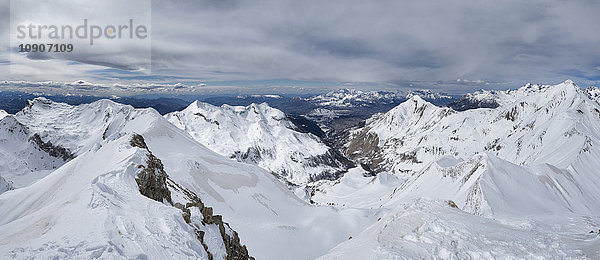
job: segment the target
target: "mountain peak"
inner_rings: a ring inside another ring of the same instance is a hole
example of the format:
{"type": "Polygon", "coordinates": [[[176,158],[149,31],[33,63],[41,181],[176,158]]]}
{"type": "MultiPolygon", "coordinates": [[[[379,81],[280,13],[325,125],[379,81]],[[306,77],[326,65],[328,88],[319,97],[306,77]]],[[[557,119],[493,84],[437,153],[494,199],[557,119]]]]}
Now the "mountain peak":
{"type": "Polygon", "coordinates": [[[568,79],[566,80],[561,84],[570,85],[577,86],[572,80],[568,79]]]}
{"type": "Polygon", "coordinates": [[[1,109],[0,110],[0,120],[7,116],[8,114],[7,112],[1,109]]]}
{"type": "Polygon", "coordinates": [[[430,103],[424,100],[418,95],[412,95],[414,96],[410,97],[410,101],[411,100],[418,103],[430,103]]]}

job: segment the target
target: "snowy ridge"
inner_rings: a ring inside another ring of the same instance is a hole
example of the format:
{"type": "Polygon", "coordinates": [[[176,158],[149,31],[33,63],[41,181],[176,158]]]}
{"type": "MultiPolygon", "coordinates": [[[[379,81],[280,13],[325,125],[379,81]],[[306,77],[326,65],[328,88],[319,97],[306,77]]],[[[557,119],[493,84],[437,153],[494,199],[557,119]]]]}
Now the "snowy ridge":
{"type": "Polygon", "coordinates": [[[28,127],[32,133],[37,133],[43,142],[50,142],[55,145],[63,147],[73,154],[78,155],[90,149],[115,132],[119,131],[129,122],[139,117],[152,117],[159,115],[154,109],[135,109],[131,106],[119,104],[113,101],[107,100],[101,100],[88,104],[84,104],[77,106],[72,106],[64,103],[54,102],[41,97],[30,101],[26,107],[14,116],[17,120],[28,127]]]}
{"type": "Polygon", "coordinates": [[[263,103],[250,105],[245,107],[224,105],[219,107],[197,101],[182,111],[164,115],[169,121],[179,128],[188,132],[199,142],[220,154],[244,162],[255,164],[275,174],[280,178],[296,185],[302,185],[314,179],[333,179],[347,171],[342,157],[327,146],[315,135],[308,133],[300,133],[284,113],[263,103]]]}
{"type": "MultiPolygon", "coordinates": [[[[495,108],[499,106],[508,104],[516,101],[516,100],[532,94],[544,92],[549,88],[554,87],[551,85],[543,85],[528,83],[527,84],[515,90],[509,89],[504,91],[500,90],[484,90],[476,91],[472,93],[468,93],[452,102],[449,106],[456,110],[461,111],[477,108],[495,108]]],[[[575,85],[574,81],[568,80],[562,83],[575,85]]],[[[592,97],[593,87],[590,87],[588,93],[592,97]]]]}

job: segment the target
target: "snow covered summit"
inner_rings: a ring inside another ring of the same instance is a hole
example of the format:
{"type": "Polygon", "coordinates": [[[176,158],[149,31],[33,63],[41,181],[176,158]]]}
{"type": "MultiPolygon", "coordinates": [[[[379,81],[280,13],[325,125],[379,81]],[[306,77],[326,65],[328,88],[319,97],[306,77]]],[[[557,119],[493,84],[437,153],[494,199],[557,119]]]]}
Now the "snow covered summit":
{"type": "Polygon", "coordinates": [[[246,106],[234,106],[224,105],[220,107],[201,102],[195,101],[182,111],[164,115],[169,121],[179,128],[188,132],[199,142],[220,154],[240,161],[255,164],[275,174],[280,178],[295,185],[303,185],[312,180],[325,179],[335,179],[342,175],[347,169],[348,163],[342,156],[327,146],[315,135],[308,133],[301,133],[282,111],[271,107],[265,103],[246,106]]]}

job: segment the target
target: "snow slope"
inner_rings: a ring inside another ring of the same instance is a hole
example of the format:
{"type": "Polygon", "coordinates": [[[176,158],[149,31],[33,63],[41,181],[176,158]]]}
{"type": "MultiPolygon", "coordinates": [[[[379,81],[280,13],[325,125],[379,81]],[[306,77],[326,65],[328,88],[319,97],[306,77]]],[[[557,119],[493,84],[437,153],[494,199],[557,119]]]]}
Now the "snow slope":
{"type": "Polygon", "coordinates": [[[7,112],[1,109],[0,110],[0,119],[1,119],[7,116],[9,114],[7,112]]]}
{"type": "Polygon", "coordinates": [[[448,202],[421,198],[407,201],[398,207],[395,212],[386,215],[359,235],[348,240],[318,259],[500,259],[580,259],[593,258],[598,255],[600,248],[600,236],[595,233],[590,234],[586,224],[590,222],[598,222],[600,218],[588,219],[577,216],[568,216],[566,223],[564,219],[548,217],[541,221],[522,221],[517,224],[507,224],[499,221],[470,214],[450,206],[448,202]]]}
{"type": "Polygon", "coordinates": [[[221,155],[257,165],[266,170],[272,172],[285,181],[297,185],[303,185],[314,179],[334,179],[343,174],[346,170],[344,159],[326,145],[316,135],[295,131],[296,127],[280,110],[270,107],[267,103],[249,105],[245,107],[224,105],[219,107],[196,101],[182,111],[170,113],[165,116],[174,125],[188,132],[199,142],[221,155]]]}
{"type": "Polygon", "coordinates": [[[136,109],[105,100],[78,106],[71,106],[42,99],[32,100],[30,106],[17,114],[17,118],[45,140],[72,151],[77,157],[46,177],[27,187],[0,194],[2,208],[12,208],[1,216],[2,252],[23,252],[24,258],[39,247],[50,249],[48,255],[66,256],[59,253],[66,251],[85,258],[97,247],[108,256],[119,250],[128,258],[135,258],[137,253],[145,250],[143,245],[137,245],[138,238],[149,239],[148,246],[154,245],[152,239],[168,240],[169,250],[182,258],[197,258],[201,251],[192,251],[196,246],[186,232],[194,232],[193,228],[186,230],[185,220],[172,217],[177,211],[171,206],[141,199],[133,182],[132,166],[140,165],[141,155],[131,156],[139,150],[128,148],[124,138],[136,133],[143,137],[148,148],[161,163],[170,179],[184,189],[195,194],[238,233],[242,244],[246,245],[250,255],[262,259],[300,259],[313,258],[322,254],[351,235],[357,234],[375,220],[382,210],[339,209],[311,206],[300,200],[271,174],[253,165],[240,163],[223,157],[206,148],[185,132],[174,126],[153,109],[136,109]],[[68,222],[75,228],[89,219],[98,220],[93,215],[103,211],[99,218],[118,219],[116,223],[95,224],[90,229],[96,233],[83,234],[74,228],[69,229],[68,222]],[[128,243],[118,238],[109,237],[106,233],[119,235],[119,230],[123,234],[132,234],[128,243]],[[41,232],[20,232],[25,227],[41,225],[41,232]],[[36,242],[30,246],[24,242],[6,243],[16,238],[36,242]],[[96,210],[93,206],[95,200],[101,201],[103,206],[96,210]],[[146,220],[152,227],[136,226],[146,220]],[[42,196],[43,205],[34,204],[42,196]],[[113,227],[124,221],[118,231],[113,227]],[[112,241],[116,241],[113,250],[109,252],[112,241]],[[61,212],[79,212],[68,216],[61,212]],[[46,223],[55,229],[45,230],[46,223]],[[65,218],[65,222],[59,221],[57,215],[65,218]]]}

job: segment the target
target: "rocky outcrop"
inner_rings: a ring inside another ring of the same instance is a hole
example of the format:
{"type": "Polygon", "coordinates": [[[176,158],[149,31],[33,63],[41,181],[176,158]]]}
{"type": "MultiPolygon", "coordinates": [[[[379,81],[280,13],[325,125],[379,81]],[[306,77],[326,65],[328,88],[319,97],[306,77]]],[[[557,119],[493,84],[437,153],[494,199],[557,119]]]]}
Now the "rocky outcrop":
{"type": "Polygon", "coordinates": [[[369,128],[364,128],[355,136],[349,142],[345,151],[346,155],[360,163],[361,167],[372,175],[374,175],[386,169],[381,165],[384,161],[381,150],[379,146],[379,139],[377,135],[369,133],[369,128]]]}
{"type": "MultiPolygon", "coordinates": [[[[164,167],[161,161],[150,152],[149,152],[147,161],[146,162],[146,166],[142,165],[137,166],[142,170],[137,175],[136,181],[139,187],[141,194],[156,201],[163,202],[165,201],[172,205],[171,194],[166,184],[167,176],[166,172],[164,171],[164,167]]],[[[141,148],[148,150],[141,136],[139,135],[135,135],[130,142],[132,146],[141,148]]]]}
{"type": "Polygon", "coordinates": [[[160,159],[152,154],[141,135],[135,133],[129,142],[131,146],[144,149],[148,152],[146,166],[142,165],[138,166],[141,170],[138,174],[136,180],[141,194],[147,197],[160,202],[166,203],[182,211],[182,216],[186,223],[193,227],[199,240],[208,254],[209,260],[214,258],[207,245],[204,241],[205,233],[199,225],[216,225],[219,229],[226,253],[225,259],[230,260],[255,259],[249,255],[246,246],[241,243],[238,233],[231,228],[228,223],[224,222],[221,215],[214,215],[212,207],[207,207],[195,193],[181,186],[169,178],[160,159]],[[196,223],[192,220],[192,209],[195,208],[202,214],[202,223],[196,223]],[[172,192],[182,194],[186,201],[185,203],[178,202],[174,204],[171,196],[172,192]]]}
{"type": "Polygon", "coordinates": [[[44,142],[41,138],[39,134],[35,133],[34,135],[30,137],[30,140],[36,144],[39,148],[47,153],[51,156],[59,158],[61,158],[65,161],[75,158],[75,155],[73,154],[67,149],[63,147],[52,144],[50,141],[46,142],[44,142]]]}

